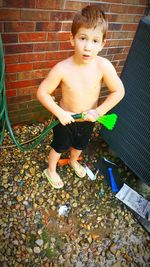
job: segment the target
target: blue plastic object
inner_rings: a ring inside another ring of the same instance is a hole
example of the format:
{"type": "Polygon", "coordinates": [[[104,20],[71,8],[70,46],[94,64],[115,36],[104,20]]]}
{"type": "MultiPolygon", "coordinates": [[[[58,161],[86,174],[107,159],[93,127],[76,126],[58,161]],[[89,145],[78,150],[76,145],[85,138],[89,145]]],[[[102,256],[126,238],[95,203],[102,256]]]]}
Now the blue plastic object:
{"type": "Polygon", "coordinates": [[[113,175],[112,168],[108,168],[108,170],[110,178],[111,187],[113,192],[116,193],[119,191],[119,190],[115,181],[115,179],[113,175]]]}

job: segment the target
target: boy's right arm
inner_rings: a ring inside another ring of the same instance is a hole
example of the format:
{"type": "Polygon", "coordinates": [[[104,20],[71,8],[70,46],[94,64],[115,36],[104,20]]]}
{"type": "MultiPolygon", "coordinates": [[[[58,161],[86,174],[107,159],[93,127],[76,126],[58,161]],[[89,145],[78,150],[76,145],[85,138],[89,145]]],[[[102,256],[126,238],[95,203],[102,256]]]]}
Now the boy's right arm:
{"type": "Polygon", "coordinates": [[[56,103],[53,99],[51,95],[60,83],[62,80],[61,69],[57,64],[49,73],[47,77],[43,80],[39,87],[37,91],[37,98],[46,109],[51,112],[60,120],[61,124],[65,125],[69,123],[74,122],[74,120],[70,113],[64,110],[58,105],[56,103]]]}

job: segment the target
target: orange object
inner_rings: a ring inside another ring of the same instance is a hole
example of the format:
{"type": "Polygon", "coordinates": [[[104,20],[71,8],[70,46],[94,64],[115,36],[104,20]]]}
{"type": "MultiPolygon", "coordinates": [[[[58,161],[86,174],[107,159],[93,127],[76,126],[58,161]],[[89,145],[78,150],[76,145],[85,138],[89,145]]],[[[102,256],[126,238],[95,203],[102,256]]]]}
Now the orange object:
{"type": "MultiPolygon", "coordinates": [[[[59,165],[63,166],[68,164],[70,159],[68,158],[64,158],[66,159],[60,159],[58,162],[59,165]]],[[[82,160],[82,157],[78,157],[78,160],[82,160]]]]}

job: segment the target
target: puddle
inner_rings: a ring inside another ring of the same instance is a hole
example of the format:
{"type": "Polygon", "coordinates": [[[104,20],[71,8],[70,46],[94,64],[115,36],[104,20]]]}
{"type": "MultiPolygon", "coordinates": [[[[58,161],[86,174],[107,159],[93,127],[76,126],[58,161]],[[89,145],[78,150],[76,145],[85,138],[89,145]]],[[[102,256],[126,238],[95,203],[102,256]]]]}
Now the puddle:
{"type": "Polygon", "coordinates": [[[71,214],[70,213],[68,217],[58,215],[58,211],[55,211],[51,210],[51,209],[46,211],[42,208],[40,211],[45,223],[45,226],[49,233],[58,234],[70,235],[75,234],[77,233],[77,229],[79,224],[79,220],[73,215],[71,214]]]}

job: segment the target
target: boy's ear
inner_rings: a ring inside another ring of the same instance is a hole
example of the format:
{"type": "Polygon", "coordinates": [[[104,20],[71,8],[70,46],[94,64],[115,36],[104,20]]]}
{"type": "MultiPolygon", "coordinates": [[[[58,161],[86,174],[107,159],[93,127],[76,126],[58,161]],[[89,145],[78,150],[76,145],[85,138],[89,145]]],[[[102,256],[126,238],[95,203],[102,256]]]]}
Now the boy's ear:
{"type": "Polygon", "coordinates": [[[104,39],[102,44],[103,46],[104,47],[106,43],[106,39],[104,39]]]}
{"type": "Polygon", "coordinates": [[[71,32],[70,35],[70,42],[73,47],[74,47],[74,38],[71,32]]]}

